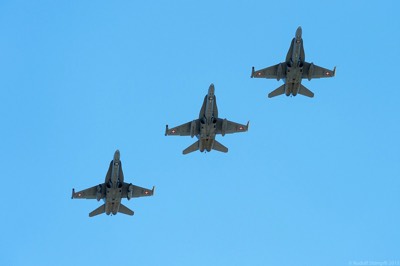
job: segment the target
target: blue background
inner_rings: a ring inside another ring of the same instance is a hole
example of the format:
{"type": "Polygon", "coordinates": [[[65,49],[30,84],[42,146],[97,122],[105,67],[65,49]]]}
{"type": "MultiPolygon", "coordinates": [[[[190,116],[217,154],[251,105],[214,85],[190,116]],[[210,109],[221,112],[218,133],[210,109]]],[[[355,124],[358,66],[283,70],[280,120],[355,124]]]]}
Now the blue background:
{"type": "Polygon", "coordinates": [[[7,265],[208,265],[352,265],[384,261],[400,264],[399,232],[400,216],[399,96],[400,26],[399,1],[67,1],[0,1],[0,83],[1,101],[0,160],[1,176],[0,265],[7,265]],[[337,65],[337,77],[303,82],[315,94],[315,98],[282,96],[270,99],[265,96],[283,83],[275,80],[250,79],[251,67],[259,69],[284,61],[296,28],[302,25],[306,60],[330,69],[337,65]],[[251,122],[247,133],[216,138],[230,150],[227,154],[217,152],[182,155],[182,151],[196,140],[185,137],[164,137],[165,123],[174,126],[196,119],[209,84],[214,82],[220,117],[240,123],[251,122]],[[70,200],[72,186],[79,190],[102,183],[115,149],[120,149],[126,182],[149,188],[156,186],[155,196],[123,202],[136,213],[133,217],[123,215],[88,217],[88,213],[102,204],[96,201],[70,200]]]}

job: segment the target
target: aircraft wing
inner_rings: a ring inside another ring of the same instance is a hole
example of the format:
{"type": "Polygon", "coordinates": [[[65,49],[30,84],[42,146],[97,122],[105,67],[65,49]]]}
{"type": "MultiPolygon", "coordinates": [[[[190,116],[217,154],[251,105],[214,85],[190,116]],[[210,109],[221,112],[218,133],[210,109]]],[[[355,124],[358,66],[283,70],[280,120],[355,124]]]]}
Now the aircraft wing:
{"type": "Polygon", "coordinates": [[[133,184],[124,183],[123,185],[122,194],[122,198],[127,198],[129,199],[135,197],[139,197],[152,196],[154,193],[155,188],[153,185],[153,188],[151,190],[149,189],[133,185],[133,184]]]}
{"type": "Polygon", "coordinates": [[[74,198],[79,199],[96,199],[98,190],[100,189],[101,195],[104,196],[104,189],[101,188],[104,186],[101,186],[97,185],[90,188],[77,192],[73,189],[72,196],[73,200],[74,198]]]}
{"type": "Polygon", "coordinates": [[[225,119],[221,119],[219,118],[217,122],[217,134],[222,134],[222,135],[234,133],[243,132],[247,131],[249,126],[249,122],[245,125],[233,122],[225,119]]]}
{"type": "Polygon", "coordinates": [[[173,128],[169,129],[167,124],[165,133],[166,137],[168,135],[187,136],[195,136],[199,134],[200,127],[199,125],[199,121],[198,119],[192,121],[173,128]]]}
{"type": "Polygon", "coordinates": [[[327,78],[335,76],[336,68],[336,67],[332,70],[327,69],[313,64],[313,63],[304,62],[303,69],[303,73],[302,78],[307,78],[310,80],[316,78],[327,78]]]}
{"type": "MultiPolygon", "coordinates": [[[[278,69],[281,64],[279,64],[259,70],[255,71],[253,66],[252,71],[251,78],[265,78],[274,79],[278,79],[278,69]]],[[[279,78],[281,78],[280,76],[279,78]]]]}

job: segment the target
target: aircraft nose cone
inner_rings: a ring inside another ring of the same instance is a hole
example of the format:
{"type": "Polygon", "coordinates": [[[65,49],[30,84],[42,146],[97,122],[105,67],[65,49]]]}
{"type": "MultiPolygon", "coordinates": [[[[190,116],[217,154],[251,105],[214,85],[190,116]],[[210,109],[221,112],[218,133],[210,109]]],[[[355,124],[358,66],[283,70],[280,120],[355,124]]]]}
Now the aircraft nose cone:
{"type": "Polygon", "coordinates": [[[119,162],[120,158],[120,154],[119,150],[116,150],[114,156],[114,160],[118,160],[119,162]]]}
{"type": "Polygon", "coordinates": [[[296,37],[297,39],[301,39],[302,34],[302,30],[301,26],[299,26],[296,31],[296,37]]]}
{"type": "Polygon", "coordinates": [[[215,88],[214,89],[214,84],[211,84],[209,88],[209,89],[208,93],[211,94],[209,93],[214,94],[215,88]]]}

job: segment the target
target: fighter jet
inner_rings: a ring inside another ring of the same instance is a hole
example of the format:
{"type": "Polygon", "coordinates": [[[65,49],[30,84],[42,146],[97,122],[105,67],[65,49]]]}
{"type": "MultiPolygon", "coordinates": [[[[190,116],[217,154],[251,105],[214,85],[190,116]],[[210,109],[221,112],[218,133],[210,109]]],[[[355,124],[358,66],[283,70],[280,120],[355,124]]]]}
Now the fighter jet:
{"type": "Polygon", "coordinates": [[[301,84],[302,79],[306,78],[310,80],[314,78],[327,78],[335,76],[336,67],[332,70],[326,69],[305,61],[305,56],[302,37],[302,28],[298,27],[296,31],[295,38],[294,37],[286,57],[286,61],[270,67],[255,71],[253,66],[252,71],[251,78],[258,78],[277,79],[278,81],[283,78],[284,84],[267,95],[271,98],[285,93],[287,96],[291,95],[296,96],[298,93],[308,97],[314,97],[314,93],[301,84]]]}
{"type": "Polygon", "coordinates": [[[220,134],[223,136],[226,134],[248,131],[249,122],[245,125],[240,124],[229,121],[226,119],[222,119],[218,118],[218,110],[214,93],[214,86],[212,83],[209,87],[208,94],[205,96],[203,104],[200,111],[199,117],[200,118],[171,129],[166,125],[165,135],[192,136],[192,139],[195,135],[199,140],[184,150],[183,149],[183,154],[187,154],[199,150],[202,152],[206,150],[209,152],[213,149],[224,153],[228,152],[228,148],[224,146],[215,139],[216,134],[220,134]]]}
{"type": "Polygon", "coordinates": [[[153,196],[155,187],[151,190],[133,185],[124,182],[124,177],[122,169],[122,165],[120,159],[120,153],[118,149],[114,155],[114,157],[110,164],[104,183],[75,193],[75,189],[72,190],[72,199],[97,199],[98,202],[102,199],[106,203],[89,213],[89,218],[103,213],[116,215],[118,212],[130,215],[134,215],[134,212],[122,204],[121,203],[121,198],[126,198],[129,200],[134,197],[153,196]]]}

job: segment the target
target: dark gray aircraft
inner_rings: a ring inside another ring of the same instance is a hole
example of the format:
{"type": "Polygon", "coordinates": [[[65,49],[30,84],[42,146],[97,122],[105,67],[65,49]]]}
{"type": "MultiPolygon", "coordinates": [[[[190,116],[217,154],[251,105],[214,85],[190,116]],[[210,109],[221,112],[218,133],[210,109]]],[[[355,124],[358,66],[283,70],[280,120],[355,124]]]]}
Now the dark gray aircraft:
{"type": "Polygon", "coordinates": [[[308,97],[313,97],[314,93],[301,84],[302,79],[306,78],[310,80],[314,78],[327,78],[335,76],[336,66],[333,71],[318,66],[311,63],[305,62],[305,56],[302,37],[302,28],[298,27],[295,37],[292,41],[286,57],[286,61],[270,67],[255,71],[253,66],[252,71],[251,78],[258,78],[277,79],[278,81],[283,78],[284,84],[267,95],[271,98],[285,93],[287,97],[291,94],[295,97],[298,93],[308,97]]]}
{"type": "Polygon", "coordinates": [[[129,200],[135,197],[152,196],[154,193],[154,185],[152,190],[125,183],[120,158],[120,152],[117,150],[114,155],[114,157],[110,164],[108,171],[105,178],[105,183],[77,192],[73,188],[72,193],[72,199],[76,198],[79,199],[97,199],[97,201],[104,200],[105,204],[96,209],[89,214],[90,217],[104,213],[108,215],[112,214],[114,215],[118,213],[118,212],[133,216],[134,212],[122,204],[121,203],[121,198],[126,198],[129,200]]]}
{"type": "Polygon", "coordinates": [[[199,140],[184,150],[182,154],[187,154],[191,152],[199,150],[202,152],[205,150],[209,152],[213,149],[222,152],[228,152],[228,148],[224,146],[215,139],[216,134],[220,134],[223,136],[227,134],[247,131],[249,123],[246,125],[236,123],[223,119],[218,118],[218,110],[214,93],[214,85],[211,84],[200,111],[199,117],[200,118],[171,129],[166,125],[165,135],[191,136],[193,138],[195,135],[199,140]]]}

